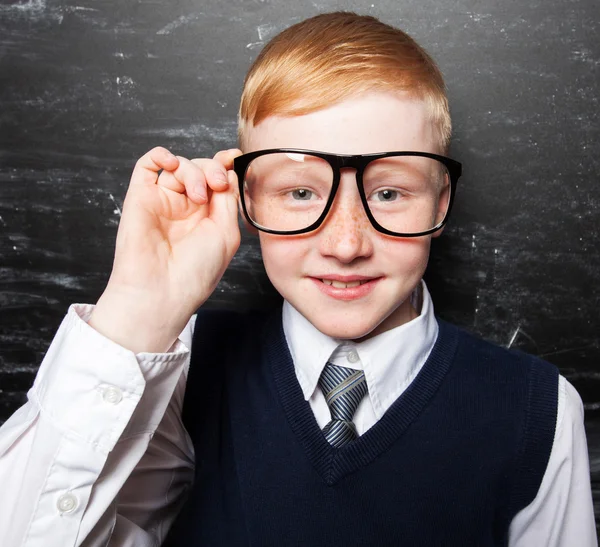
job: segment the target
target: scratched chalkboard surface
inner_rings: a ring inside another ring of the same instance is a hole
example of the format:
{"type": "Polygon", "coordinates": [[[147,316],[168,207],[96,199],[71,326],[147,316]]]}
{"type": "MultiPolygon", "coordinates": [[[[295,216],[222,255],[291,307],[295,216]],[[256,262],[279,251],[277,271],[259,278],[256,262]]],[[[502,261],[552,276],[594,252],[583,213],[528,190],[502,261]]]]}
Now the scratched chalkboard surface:
{"type": "MultiPolygon", "coordinates": [[[[599,209],[600,205],[600,2],[596,0],[448,0],[415,0],[290,2],[286,0],[77,0],[2,0],[0,7],[0,422],[19,406],[70,302],[96,302],[109,276],[122,204],[133,164],[147,150],[159,144],[187,157],[202,157],[236,145],[236,111],[244,74],[263,44],[284,27],[319,12],[346,9],[374,15],[409,32],[435,57],[446,77],[455,129],[451,155],[464,163],[464,173],[450,225],[434,246],[427,277],[439,315],[502,345],[523,349],[553,362],[578,389],[584,401],[596,507],[600,510],[600,351],[598,310],[600,303],[599,209]]],[[[264,274],[255,238],[245,235],[241,248],[208,305],[239,308],[272,305],[277,299],[264,274]]]]}

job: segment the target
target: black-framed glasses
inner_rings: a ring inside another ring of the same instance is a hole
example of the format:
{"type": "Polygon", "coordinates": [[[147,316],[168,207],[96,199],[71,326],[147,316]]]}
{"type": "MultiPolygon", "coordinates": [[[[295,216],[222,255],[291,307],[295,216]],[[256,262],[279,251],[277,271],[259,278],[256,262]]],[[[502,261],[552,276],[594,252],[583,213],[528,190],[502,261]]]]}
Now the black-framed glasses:
{"type": "Polygon", "coordinates": [[[242,210],[248,222],[259,230],[274,234],[291,235],[309,232],[318,228],[326,218],[338,189],[343,167],[356,169],[356,182],[365,213],[376,230],[387,235],[402,237],[415,237],[433,233],[443,227],[449,216],[462,167],[460,163],[447,157],[427,152],[401,151],[360,155],[341,155],[301,149],[283,148],[254,151],[235,158],[234,169],[238,178],[242,210]]]}

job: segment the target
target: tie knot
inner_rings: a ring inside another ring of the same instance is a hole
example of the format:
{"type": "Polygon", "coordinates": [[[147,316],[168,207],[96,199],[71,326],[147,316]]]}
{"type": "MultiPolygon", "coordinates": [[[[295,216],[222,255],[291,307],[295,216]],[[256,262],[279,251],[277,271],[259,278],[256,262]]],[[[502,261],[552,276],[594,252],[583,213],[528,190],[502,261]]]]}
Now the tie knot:
{"type": "Polygon", "coordinates": [[[328,362],[325,367],[319,380],[319,385],[324,395],[332,416],[332,420],[340,420],[351,422],[358,406],[360,402],[367,392],[367,387],[364,372],[335,365],[328,362]]]}

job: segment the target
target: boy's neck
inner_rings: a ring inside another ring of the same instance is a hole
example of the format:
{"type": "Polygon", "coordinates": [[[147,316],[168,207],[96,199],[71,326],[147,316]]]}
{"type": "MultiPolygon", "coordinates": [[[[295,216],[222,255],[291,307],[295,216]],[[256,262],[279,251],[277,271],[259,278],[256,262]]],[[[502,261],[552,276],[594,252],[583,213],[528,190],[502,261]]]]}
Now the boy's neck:
{"type": "Polygon", "coordinates": [[[404,302],[385,320],[369,333],[363,337],[353,340],[353,342],[358,343],[365,341],[383,333],[405,324],[419,317],[421,308],[422,301],[421,290],[417,289],[410,298],[404,302]],[[414,307],[417,306],[418,310],[414,307]]]}

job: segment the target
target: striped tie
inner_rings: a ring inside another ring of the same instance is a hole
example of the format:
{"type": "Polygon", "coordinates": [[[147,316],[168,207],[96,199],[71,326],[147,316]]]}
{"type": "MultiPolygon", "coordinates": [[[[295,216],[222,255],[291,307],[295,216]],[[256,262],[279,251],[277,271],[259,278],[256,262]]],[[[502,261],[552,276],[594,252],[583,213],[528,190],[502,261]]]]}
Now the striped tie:
{"type": "Polygon", "coordinates": [[[332,420],[324,427],[323,432],[328,442],[335,447],[340,447],[353,440],[358,436],[355,425],[352,420],[359,403],[367,392],[367,387],[364,372],[335,365],[328,362],[325,367],[320,377],[319,384],[331,412],[332,420]]]}

